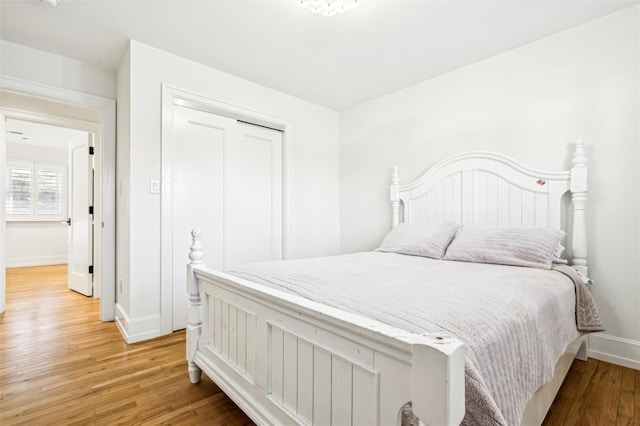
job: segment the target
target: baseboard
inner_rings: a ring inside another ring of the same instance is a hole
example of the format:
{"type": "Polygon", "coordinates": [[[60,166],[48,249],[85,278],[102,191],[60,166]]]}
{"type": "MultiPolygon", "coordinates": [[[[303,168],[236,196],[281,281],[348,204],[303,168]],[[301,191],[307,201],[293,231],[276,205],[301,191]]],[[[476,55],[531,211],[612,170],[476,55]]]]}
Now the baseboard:
{"type": "Polygon", "coordinates": [[[11,258],[7,257],[6,260],[6,268],[8,268],[38,266],[64,264],[68,263],[68,255],[63,255],[59,256],[45,256],[33,257],[11,258]]]}
{"type": "Polygon", "coordinates": [[[589,357],[614,364],[638,370],[640,370],[640,341],[621,338],[604,334],[598,333],[589,336],[589,357]]]}
{"type": "Polygon", "coordinates": [[[116,309],[115,322],[124,339],[128,344],[140,342],[161,336],[161,330],[160,326],[161,320],[160,315],[151,316],[131,319],[119,303],[116,303],[116,309]]]}

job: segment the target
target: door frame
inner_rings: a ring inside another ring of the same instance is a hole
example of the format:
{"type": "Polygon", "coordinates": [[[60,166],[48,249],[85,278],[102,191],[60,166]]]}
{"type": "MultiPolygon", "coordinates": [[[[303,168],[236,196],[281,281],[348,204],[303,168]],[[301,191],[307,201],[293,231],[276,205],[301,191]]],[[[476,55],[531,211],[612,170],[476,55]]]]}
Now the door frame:
{"type": "Polygon", "coordinates": [[[6,267],[6,252],[5,248],[6,242],[6,212],[5,183],[6,157],[6,118],[0,109],[0,170],[3,172],[0,172],[0,214],[0,314],[6,311],[6,275],[5,271],[6,267]]]}
{"type": "MultiPolygon", "coordinates": [[[[173,313],[172,302],[172,250],[173,244],[172,225],[173,217],[171,184],[173,177],[172,170],[173,144],[171,138],[175,106],[185,107],[215,114],[278,130],[283,131],[282,154],[282,191],[282,248],[283,260],[291,257],[292,247],[291,216],[291,185],[293,126],[289,120],[284,119],[192,93],[163,83],[162,90],[161,169],[162,173],[161,190],[161,284],[161,335],[173,333],[172,318],[173,313]]],[[[185,259],[185,270],[186,272],[187,259],[185,259]]]]}
{"type": "MultiPolygon", "coordinates": [[[[0,89],[24,95],[38,97],[101,111],[101,123],[97,123],[49,115],[9,109],[2,109],[2,113],[7,119],[11,118],[58,126],[75,128],[96,134],[94,164],[95,170],[94,193],[94,285],[95,293],[100,299],[100,321],[115,321],[115,177],[116,173],[115,162],[116,136],[116,104],[115,100],[86,94],[5,76],[0,76],[0,89]]],[[[5,284],[3,280],[0,304],[0,312],[3,312],[5,307],[4,290],[5,284]]],[[[0,266],[0,272],[4,277],[5,259],[2,255],[0,266]]],[[[1,236],[6,235],[4,219],[0,224],[1,236]]],[[[5,212],[5,197],[0,199],[0,209],[5,212]]],[[[0,157],[0,162],[5,160],[5,152],[0,157]]],[[[7,147],[1,147],[4,152],[7,147]]]]}

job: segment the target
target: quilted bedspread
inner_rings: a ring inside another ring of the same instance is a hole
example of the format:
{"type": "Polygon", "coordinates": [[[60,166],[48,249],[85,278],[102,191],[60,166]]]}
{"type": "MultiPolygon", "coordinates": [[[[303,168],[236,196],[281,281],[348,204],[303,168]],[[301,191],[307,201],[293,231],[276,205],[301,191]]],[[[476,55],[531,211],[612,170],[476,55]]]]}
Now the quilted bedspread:
{"type": "Polygon", "coordinates": [[[500,425],[518,425],[527,402],[537,389],[552,378],[555,364],[571,342],[580,335],[576,322],[576,311],[592,320],[588,332],[603,328],[592,321],[600,322],[588,291],[580,291],[580,305],[576,307],[576,291],[581,282],[573,281],[566,274],[554,270],[438,260],[390,253],[365,252],[339,256],[249,264],[226,272],[263,285],[361,315],[415,333],[445,331],[454,335],[467,345],[465,364],[466,415],[463,424],[500,425]]]}

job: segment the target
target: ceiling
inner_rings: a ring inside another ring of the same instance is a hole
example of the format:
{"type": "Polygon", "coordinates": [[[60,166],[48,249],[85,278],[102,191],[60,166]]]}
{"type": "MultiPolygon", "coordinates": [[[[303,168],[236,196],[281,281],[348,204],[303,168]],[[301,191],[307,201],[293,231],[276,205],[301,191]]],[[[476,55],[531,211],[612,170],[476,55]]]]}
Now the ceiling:
{"type": "Polygon", "coordinates": [[[25,146],[54,149],[57,150],[67,150],[71,143],[83,143],[88,141],[87,132],[60,127],[26,121],[14,119],[6,119],[7,143],[25,146]]]}
{"type": "Polygon", "coordinates": [[[332,18],[316,15],[298,6],[296,0],[227,1],[211,0],[137,0],[133,1],[63,0],[55,7],[46,6],[34,0],[0,0],[0,37],[6,40],[79,60],[113,70],[117,69],[130,38],[193,60],[217,69],[335,110],[341,110],[514,48],[632,5],[639,1],[586,0],[552,1],[412,0],[361,0],[358,8],[332,18]]]}

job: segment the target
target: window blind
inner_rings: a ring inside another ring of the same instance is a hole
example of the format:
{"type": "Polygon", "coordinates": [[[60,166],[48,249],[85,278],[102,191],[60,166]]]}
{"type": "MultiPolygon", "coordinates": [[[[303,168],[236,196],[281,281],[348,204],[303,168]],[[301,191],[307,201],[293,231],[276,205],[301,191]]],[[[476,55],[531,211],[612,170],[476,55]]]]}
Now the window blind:
{"type": "Polygon", "coordinates": [[[33,171],[32,165],[11,164],[7,162],[6,177],[6,213],[8,218],[15,216],[21,217],[28,220],[32,217],[32,193],[33,171]]]}
{"type": "Polygon", "coordinates": [[[64,212],[64,167],[60,166],[48,166],[39,164],[37,167],[37,215],[56,215],[61,216],[64,212]]]}
{"type": "Polygon", "coordinates": [[[7,220],[31,221],[35,220],[46,221],[64,220],[66,216],[66,171],[65,166],[60,165],[37,163],[25,163],[8,161],[6,171],[6,210],[7,220]]]}

